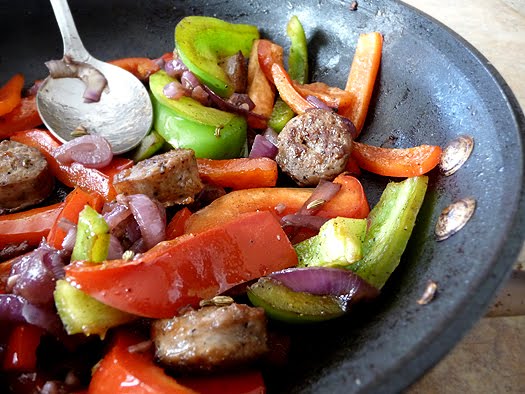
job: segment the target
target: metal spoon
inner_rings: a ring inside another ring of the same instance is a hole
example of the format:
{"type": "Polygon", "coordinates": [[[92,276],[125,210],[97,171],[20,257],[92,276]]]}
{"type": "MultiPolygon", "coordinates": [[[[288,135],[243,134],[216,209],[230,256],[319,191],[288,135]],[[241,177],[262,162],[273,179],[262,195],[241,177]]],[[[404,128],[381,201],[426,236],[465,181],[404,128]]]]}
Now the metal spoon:
{"type": "Polygon", "coordinates": [[[90,103],[84,102],[83,95],[86,85],[80,79],[72,78],[64,78],[56,79],[49,77],[42,84],[37,95],[37,105],[39,113],[45,125],[61,142],[66,142],[74,138],[72,132],[80,128],[90,134],[97,134],[107,139],[111,146],[114,154],[119,154],[130,150],[136,146],[151,128],[153,113],[151,101],[144,85],[130,73],[116,66],[98,60],[91,56],[84,47],[78,33],[68,5],[67,0],[50,0],[58,24],[62,35],[64,48],[64,55],[76,62],[86,63],[94,67],[104,75],[108,84],[99,101],[90,103]]]}

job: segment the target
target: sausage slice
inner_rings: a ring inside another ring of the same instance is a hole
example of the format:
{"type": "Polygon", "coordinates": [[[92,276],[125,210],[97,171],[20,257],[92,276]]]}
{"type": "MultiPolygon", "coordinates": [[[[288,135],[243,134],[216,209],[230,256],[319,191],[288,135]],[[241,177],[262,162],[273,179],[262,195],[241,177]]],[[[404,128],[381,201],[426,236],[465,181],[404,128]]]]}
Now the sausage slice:
{"type": "Polygon", "coordinates": [[[0,214],[17,211],[36,204],[42,201],[50,195],[54,186],[54,179],[49,169],[48,164],[45,158],[38,149],[26,145],[18,142],[5,140],[0,143],[0,214]]]}
{"type": "Polygon", "coordinates": [[[351,152],[352,144],[352,136],[355,132],[355,128],[350,121],[331,111],[322,109],[312,109],[294,118],[288,122],[279,135],[277,140],[278,152],[276,160],[281,169],[286,173],[300,186],[316,186],[321,179],[332,180],[344,170],[351,152]]]}

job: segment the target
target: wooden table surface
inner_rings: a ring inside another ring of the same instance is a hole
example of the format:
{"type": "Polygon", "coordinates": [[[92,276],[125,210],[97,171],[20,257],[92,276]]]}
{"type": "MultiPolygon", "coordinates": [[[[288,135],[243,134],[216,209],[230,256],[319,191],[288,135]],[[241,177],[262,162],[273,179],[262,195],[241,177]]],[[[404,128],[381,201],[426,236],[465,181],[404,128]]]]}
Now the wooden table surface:
{"type": "MultiPolygon", "coordinates": [[[[406,394],[426,393],[525,393],[525,316],[514,316],[510,317],[484,317],[449,354],[422,378],[405,391],[406,394]]],[[[497,69],[512,89],[523,109],[525,109],[525,0],[405,0],[404,2],[417,8],[441,22],[462,36],[481,52],[497,69]]],[[[525,267],[525,247],[517,261],[517,266],[525,267]]]]}

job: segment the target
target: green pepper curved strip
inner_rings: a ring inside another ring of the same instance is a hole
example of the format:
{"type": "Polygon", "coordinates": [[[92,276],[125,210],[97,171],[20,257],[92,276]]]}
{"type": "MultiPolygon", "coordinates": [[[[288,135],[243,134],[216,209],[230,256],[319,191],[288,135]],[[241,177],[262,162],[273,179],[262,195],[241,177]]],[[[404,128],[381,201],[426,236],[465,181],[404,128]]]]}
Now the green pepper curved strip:
{"type": "Polygon", "coordinates": [[[287,34],[291,41],[288,63],[288,71],[291,78],[299,83],[304,84],[308,82],[308,56],[307,41],[303,26],[302,25],[297,16],[293,15],[291,18],[287,26],[287,34]]]}
{"type": "Polygon", "coordinates": [[[174,80],[163,71],[159,71],[151,76],[149,82],[152,95],[152,100],[154,112],[153,127],[164,139],[168,143],[175,148],[188,148],[193,149],[197,158],[225,159],[245,156],[247,147],[247,124],[245,119],[241,116],[204,106],[189,97],[183,97],[177,100],[173,100],[166,97],[163,92],[164,86],[174,80]]]}
{"type": "Polygon", "coordinates": [[[110,240],[109,227],[105,220],[98,212],[88,205],[86,205],[79,215],[75,245],[71,257],[72,260],[80,260],[98,263],[103,261],[107,258],[110,240]]]}
{"type": "MultiPolygon", "coordinates": [[[[308,53],[306,36],[302,25],[296,15],[292,16],[287,25],[287,34],[291,41],[288,62],[288,71],[291,78],[299,83],[303,84],[308,82],[308,53]]],[[[269,127],[273,128],[276,132],[280,132],[288,121],[292,119],[295,115],[293,111],[281,98],[277,98],[271,115],[268,123],[269,127]]]]}
{"type": "Polygon", "coordinates": [[[241,51],[245,58],[249,56],[253,42],[259,38],[259,32],[256,26],[244,24],[235,24],[226,22],[217,18],[200,16],[189,16],[182,19],[177,25],[175,31],[175,40],[177,53],[186,66],[205,84],[222,97],[228,97],[233,93],[234,88],[229,78],[223,69],[219,65],[223,59],[236,54],[241,51]]]}
{"type": "Polygon", "coordinates": [[[144,160],[152,156],[160,150],[163,146],[165,142],[161,135],[159,133],[152,129],[141,141],[137,147],[133,152],[132,159],[136,162],[144,160]]]}
{"type": "Polygon", "coordinates": [[[392,182],[387,185],[378,203],[370,212],[368,218],[370,223],[363,246],[363,259],[350,265],[349,268],[366,281],[379,289],[383,287],[390,275],[398,265],[403,254],[415,224],[416,218],[424,199],[428,183],[427,175],[410,178],[398,183],[392,182]]]}

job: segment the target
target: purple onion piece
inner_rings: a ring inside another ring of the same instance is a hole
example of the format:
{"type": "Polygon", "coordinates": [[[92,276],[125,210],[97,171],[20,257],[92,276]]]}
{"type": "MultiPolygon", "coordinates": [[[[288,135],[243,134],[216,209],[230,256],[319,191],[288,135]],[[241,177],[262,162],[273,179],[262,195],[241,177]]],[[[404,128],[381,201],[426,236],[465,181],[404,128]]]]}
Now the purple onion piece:
{"type": "Polygon", "coordinates": [[[164,207],[143,194],[136,194],[134,195],[127,196],[129,207],[135,219],[139,226],[143,241],[146,248],[148,250],[160,242],[165,240],[166,215],[164,207]]]}
{"type": "Polygon", "coordinates": [[[119,202],[109,205],[105,206],[105,213],[103,210],[103,217],[106,222],[111,230],[118,226],[121,222],[128,218],[132,213],[126,204],[118,203],[119,202]]]}
{"type": "Polygon", "coordinates": [[[40,305],[53,305],[53,292],[55,288],[55,282],[64,276],[63,268],[66,262],[66,258],[65,254],[43,243],[39,247],[29,254],[22,257],[14,262],[11,268],[9,281],[11,288],[9,289],[12,293],[23,297],[29,302],[40,305]]]}
{"type": "Polygon", "coordinates": [[[248,95],[249,94],[233,93],[228,99],[227,101],[233,105],[240,108],[245,109],[249,111],[253,110],[255,108],[255,104],[248,95]]]}
{"type": "Polygon", "coordinates": [[[298,214],[309,215],[313,215],[320,211],[326,202],[330,201],[339,191],[341,187],[341,184],[331,182],[325,180],[321,180],[310,196],[305,202],[298,212],[298,214]],[[316,202],[315,204],[312,202],[316,202]]]}
{"type": "Polygon", "coordinates": [[[327,104],[317,97],[312,95],[308,95],[307,97],[306,95],[306,101],[313,105],[317,108],[322,109],[329,111],[333,111],[333,109],[327,105],[327,104]]]}
{"type": "Polygon", "coordinates": [[[193,89],[199,86],[201,86],[201,84],[197,77],[190,71],[184,71],[181,76],[180,81],[181,84],[184,88],[185,89],[189,91],[193,91],[193,89]]]}
{"type": "Polygon", "coordinates": [[[202,86],[197,86],[192,90],[191,95],[192,98],[202,104],[202,105],[209,106],[210,102],[209,96],[202,86]]]}
{"type": "Polygon", "coordinates": [[[107,260],[112,260],[121,259],[124,252],[123,248],[118,238],[110,233],[110,242],[108,251],[107,260]]]}
{"type": "Polygon", "coordinates": [[[66,234],[63,241],[61,246],[63,250],[69,253],[72,253],[74,246],[76,242],[76,236],[77,232],[76,225],[75,227],[71,227],[66,234]]]}
{"type": "Polygon", "coordinates": [[[68,56],[64,56],[64,58],[60,60],[52,60],[45,63],[49,71],[51,77],[56,79],[61,78],[77,78],[82,80],[85,84],[86,88],[83,95],[85,102],[99,102],[102,93],[107,85],[107,81],[103,74],[95,68],[87,63],[73,61],[68,56]]]}
{"type": "Polygon", "coordinates": [[[368,283],[350,270],[336,268],[320,267],[308,267],[304,268],[290,268],[270,274],[269,277],[278,281],[285,286],[296,292],[304,292],[316,295],[329,295],[338,297],[342,302],[346,310],[352,304],[359,301],[375,299],[379,294],[379,290],[368,283]]]}
{"type": "Polygon", "coordinates": [[[249,154],[249,158],[259,158],[264,157],[268,158],[273,159],[275,158],[278,152],[278,148],[264,136],[258,133],[255,137],[251,150],[249,154]]]}
{"type": "Polygon", "coordinates": [[[23,297],[11,294],[0,294],[0,322],[9,322],[22,323],[26,321],[22,314],[23,307],[27,302],[23,297]]]}
{"type": "Polygon", "coordinates": [[[278,134],[273,128],[269,127],[268,127],[262,134],[266,139],[276,146],[278,146],[278,134]]]}
{"type": "Polygon", "coordinates": [[[291,226],[299,228],[306,228],[314,230],[319,231],[320,227],[329,219],[322,217],[313,215],[296,213],[294,214],[286,215],[281,218],[281,226],[291,226]]]}
{"type": "Polygon", "coordinates": [[[170,61],[167,61],[164,66],[165,71],[170,77],[179,79],[181,78],[184,71],[188,71],[188,69],[184,64],[179,58],[175,58],[170,61]]]}
{"type": "Polygon", "coordinates": [[[53,156],[60,162],[67,165],[76,162],[88,168],[102,168],[106,166],[111,162],[113,155],[110,145],[106,139],[97,135],[84,135],[67,142],[57,148],[53,152],[53,156]]]}
{"type": "Polygon", "coordinates": [[[180,82],[176,81],[172,81],[164,86],[163,91],[164,96],[165,96],[170,99],[177,100],[186,95],[188,93],[187,92],[180,82]]]}

